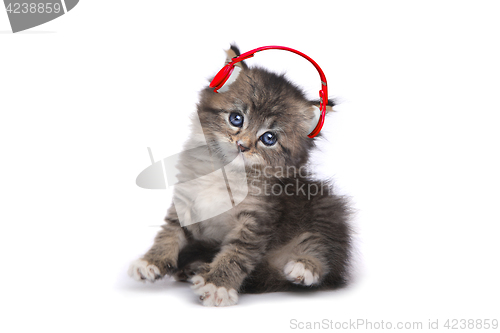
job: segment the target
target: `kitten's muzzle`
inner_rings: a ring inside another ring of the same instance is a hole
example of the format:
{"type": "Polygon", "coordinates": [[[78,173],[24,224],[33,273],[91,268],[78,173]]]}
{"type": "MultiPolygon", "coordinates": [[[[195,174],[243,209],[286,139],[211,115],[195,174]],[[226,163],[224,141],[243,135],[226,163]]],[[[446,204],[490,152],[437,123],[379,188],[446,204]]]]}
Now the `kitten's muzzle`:
{"type": "Polygon", "coordinates": [[[249,150],[249,148],[243,145],[244,144],[240,141],[242,140],[238,140],[237,142],[236,140],[236,144],[240,152],[244,152],[249,150]]]}

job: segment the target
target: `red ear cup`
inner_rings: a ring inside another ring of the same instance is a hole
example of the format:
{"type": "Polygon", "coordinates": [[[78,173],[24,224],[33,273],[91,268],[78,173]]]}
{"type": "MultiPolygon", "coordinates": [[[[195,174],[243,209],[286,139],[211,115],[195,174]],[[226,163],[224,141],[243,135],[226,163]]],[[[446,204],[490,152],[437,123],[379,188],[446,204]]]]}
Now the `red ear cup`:
{"type": "Polygon", "coordinates": [[[215,88],[214,91],[215,92],[220,89],[229,78],[231,75],[234,69],[234,64],[230,63],[226,65],[216,74],[216,75],[210,84],[210,88],[215,88]]]}

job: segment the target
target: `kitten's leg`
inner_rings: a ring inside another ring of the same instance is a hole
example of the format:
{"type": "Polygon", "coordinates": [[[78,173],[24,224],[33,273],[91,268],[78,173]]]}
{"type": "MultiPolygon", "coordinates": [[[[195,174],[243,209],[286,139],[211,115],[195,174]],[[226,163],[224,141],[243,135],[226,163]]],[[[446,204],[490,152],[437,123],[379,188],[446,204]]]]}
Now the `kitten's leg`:
{"type": "Polygon", "coordinates": [[[242,212],[237,215],[239,226],[229,234],[219,252],[210,264],[206,264],[203,271],[191,279],[194,292],[200,296],[204,306],[225,306],[237,304],[238,296],[237,291],[245,278],[254,268],[263,256],[268,239],[269,232],[263,227],[258,225],[256,221],[256,216],[251,212],[242,212]]]}
{"type": "Polygon", "coordinates": [[[166,275],[171,275],[175,270],[177,266],[178,256],[180,251],[187,243],[186,237],[184,231],[180,225],[175,211],[172,207],[166,219],[167,224],[163,225],[161,230],[159,231],[151,248],[142,258],[132,262],[127,273],[136,280],[141,281],[148,280],[152,282],[166,275]]]}
{"type": "Polygon", "coordinates": [[[269,259],[269,263],[274,267],[281,271],[287,280],[299,285],[308,286],[318,285],[321,281],[328,271],[328,267],[326,263],[325,256],[326,252],[322,240],[322,236],[316,233],[306,232],[292,240],[286,245],[270,254],[269,259]]]}

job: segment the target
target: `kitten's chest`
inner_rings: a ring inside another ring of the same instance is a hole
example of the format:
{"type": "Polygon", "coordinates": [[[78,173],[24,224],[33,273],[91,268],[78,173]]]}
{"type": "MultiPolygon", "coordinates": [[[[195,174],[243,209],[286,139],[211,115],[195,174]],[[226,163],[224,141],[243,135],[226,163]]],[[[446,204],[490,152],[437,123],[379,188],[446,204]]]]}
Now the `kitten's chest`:
{"type": "Polygon", "coordinates": [[[195,238],[209,240],[222,241],[229,232],[237,226],[234,216],[241,203],[246,200],[249,191],[245,169],[242,158],[236,158],[228,164],[220,163],[200,163],[200,161],[209,161],[209,157],[203,155],[194,160],[192,155],[186,154],[181,161],[182,165],[179,176],[181,182],[175,185],[173,201],[181,225],[189,229],[195,238]]]}
{"type": "Polygon", "coordinates": [[[210,219],[202,222],[191,225],[187,227],[195,239],[200,240],[221,243],[226,239],[227,235],[231,233],[231,231],[235,229],[235,221],[230,218],[229,214],[224,214],[218,217],[210,219]]]}
{"type": "MultiPolygon", "coordinates": [[[[218,243],[222,243],[225,241],[237,236],[246,223],[249,223],[248,218],[241,218],[241,216],[265,216],[268,210],[272,210],[272,201],[267,198],[266,202],[262,202],[262,198],[259,198],[249,195],[240,203],[234,206],[230,209],[221,214],[207,220],[187,226],[187,228],[196,240],[213,241],[218,243]]],[[[259,219],[252,222],[259,224],[259,219]]]]}
{"type": "Polygon", "coordinates": [[[230,231],[236,226],[233,218],[234,202],[232,199],[231,192],[228,187],[222,176],[215,173],[197,179],[188,183],[177,185],[174,194],[174,203],[181,225],[185,226],[193,235],[196,239],[200,239],[221,242],[230,231]]]}

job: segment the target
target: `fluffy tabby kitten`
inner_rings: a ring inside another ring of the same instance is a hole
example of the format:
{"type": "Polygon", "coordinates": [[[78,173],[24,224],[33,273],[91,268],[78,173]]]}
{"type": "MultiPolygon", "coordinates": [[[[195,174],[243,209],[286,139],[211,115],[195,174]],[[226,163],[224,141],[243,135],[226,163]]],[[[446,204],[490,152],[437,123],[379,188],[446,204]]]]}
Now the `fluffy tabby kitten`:
{"type": "MultiPolygon", "coordinates": [[[[332,193],[328,183],[313,180],[304,170],[315,139],[307,138],[313,119],[315,102],[306,99],[302,91],[283,77],[259,68],[249,68],[244,62],[240,62],[241,73],[225,92],[215,93],[208,87],[201,92],[197,110],[203,132],[194,128],[179,161],[180,178],[191,179],[208,175],[214,170],[214,159],[224,166],[237,156],[241,156],[249,192],[240,203],[228,210],[217,215],[222,198],[227,198],[229,186],[210,176],[203,178],[204,186],[174,191],[174,202],[168,211],[165,224],[159,232],[151,249],[141,258],[131,264],[129,274],[137,280],[148,280],[152,282],[167,275],[172,275],[179,281],[191,281],[195,292],[206,306],[224,306],[236,304],[240,293],[255,293],[304,289],[328,289],[340,287],[347,282],[351,239],[348,221],[348,208],[344,199],[332,193]],[[188,222],[199,212],[216,212],[211,217],[197,223],[188,222]]],[[[240,54],[236,46],[231,46],[226,62],[240,54]]],[[[226,167],[226,177],[231,177],[231,169],[226,167]]]]}

